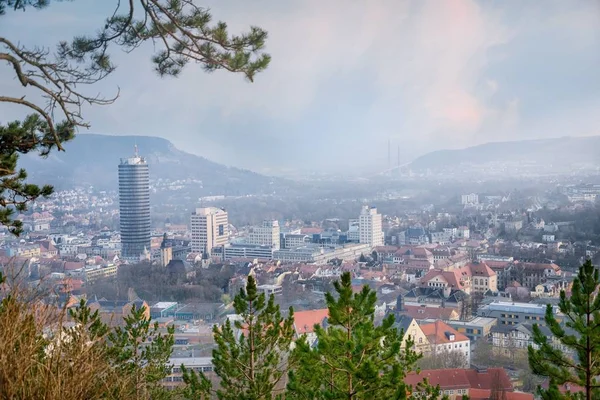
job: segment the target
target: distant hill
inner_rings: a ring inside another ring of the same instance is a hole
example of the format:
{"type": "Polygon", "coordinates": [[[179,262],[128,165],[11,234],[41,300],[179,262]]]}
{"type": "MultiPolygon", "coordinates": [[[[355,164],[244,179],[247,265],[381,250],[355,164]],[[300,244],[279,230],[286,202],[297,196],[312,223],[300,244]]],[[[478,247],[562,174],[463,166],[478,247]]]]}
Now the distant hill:
{"type": "Polygon", "coordinates": [[[31,182],[52,184],[58,187],[71,187],[77,184],[89,184],[98,188],[117,190],[117,172],[120,158],[132,157],[136,143],[141,155],[146,158],[149,165],[151,179],[188,180],[201,180],[203,184],[191,183],[197,186],[202,186],[201,194],[243,194],[269,191],[274,182],[283,181],[245,170],[225,166],[185,152],[176,148],[170,141],[158,137],[136,136],[115,136],[95,134],[80,134],[71,142],[65,144],[65,152],[54,152],[46,159],[32,155],[23,156],[20,161],[20,166],[28,169],[31,182]]]}
{"type": "Polygon", "coordinates": [[[531,166],[550,167],[563,169],[576,168],[585,165],[590,165],[600,166],[600,136],[591,136],[589,137],[571,137],[536,140],[531,140],[507,142],[493,142],[457,150],[442,150],[428,153],[414,160],[410,165],[412,170],[442,170],[447,168],[454,169],[469,165],[511,164],[516,165],[521,164],[531,166]]]}

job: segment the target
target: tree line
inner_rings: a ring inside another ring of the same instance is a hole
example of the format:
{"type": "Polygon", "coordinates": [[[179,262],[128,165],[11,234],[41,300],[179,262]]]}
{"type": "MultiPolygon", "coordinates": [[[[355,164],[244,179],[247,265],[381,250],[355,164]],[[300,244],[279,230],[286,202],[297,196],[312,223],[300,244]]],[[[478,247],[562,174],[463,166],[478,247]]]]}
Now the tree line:
{"type": "MultiPolygon", "coordinates": [[[[403,341],[403,332],[396,330],[394,314],[390,314],[379,323],[375,324],[376,293],[366,285],[357,293],[353,292],[350,273],[345,273],[334,284],[333,293],[326,293],[328,317],[314,327],[314,337],[295,337],[293,308],[284,316],[272,295],[268,297],[258,291],[255,279],[251,275],[233,301],[236,318],[228,318],[223,324],[212,329],[216,345],[212,353],[212,363],[218,382],[206,375],[181,366],[184,385],[169,391],[162,383],[173,371],[169,361],[173,350],[174,332],[172,327],[163,333],[143,309],[133,308],[121,326],[111,327],[103,323],[97,311],[92,312],[83,299],[76,307],[58,309],[45,303],[21,286],[0,278],[4,294],[0,307],[0,398],[9,399],[43,398],[48,399],[249,399],[443,399],[442,391],[424,381],[416,387],[407,386],[403,381],[409,373],[417,371],[422,355],[414,350],[412,338],[403,341]]],[[[549,383],[536,389],[542,399],[600,399],[600,334],[597,323],[600,319],[599,270],[588,260],[581,268],[573,284],[570,298],[562,291],[559,307],[565,321],[559,322],[552,307],[548,306],[545,321],[555,339],[575,355],[561,349],[534,324],[534,344],[527,349],[531,371],[549,383]]]]}

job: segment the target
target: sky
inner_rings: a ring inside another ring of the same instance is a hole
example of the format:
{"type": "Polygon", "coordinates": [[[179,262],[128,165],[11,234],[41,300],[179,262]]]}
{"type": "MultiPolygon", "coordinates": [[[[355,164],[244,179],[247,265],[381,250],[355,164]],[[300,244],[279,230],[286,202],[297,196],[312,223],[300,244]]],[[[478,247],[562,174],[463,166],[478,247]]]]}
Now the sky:
{"type": "MultiPolygon", "coordinates": [[[[388,142],[394,165],[399,151],[402,164],[429,151],[466,147],[486,142],[600,134],[600,2],[591,0],[487,0],[298,0],[210,1],[197,2],[210,8],[215,20],[225,20],[233,32],[241,32],[253,24],[269,31],[266,51],[273,57],[270,67],[250,83],[240,75],[223,72],[206,74],[199,65],[189,64],[178,79],[157,77],[150,60],[154,48],[150,44],[128,54],[114,48],[112,55],[119,68],[109,77],[95,86],[93,90],[109,96],[120,90],[120,98],[111,106],[85,107],[84,116],[91,124],[90,133],[161,136],[171,141],[176,147],[218,162],[270,174],[285,174],[297,171],[346,172],[355,173],[384,170],[388,167],[388,142]]],[[[116,0],[79,0],[52,4],[46,10],[12,13],[0,19],[0,34],[23,44],[49,46],[78,34],[93,33],[116,4],[116,0]]],[[[4,94],[22,93],[6,65],[0,65],[0,92],[4,94]]],[[[23,108],[0,105],[0,122],[23,116],[23,108]]]]}

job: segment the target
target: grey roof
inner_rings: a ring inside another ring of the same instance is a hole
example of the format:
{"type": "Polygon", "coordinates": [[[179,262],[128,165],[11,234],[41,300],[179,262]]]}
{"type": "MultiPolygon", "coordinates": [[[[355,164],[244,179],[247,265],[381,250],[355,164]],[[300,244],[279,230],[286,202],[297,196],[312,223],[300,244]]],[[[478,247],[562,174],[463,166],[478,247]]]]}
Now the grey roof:
{"type": "Polygon", "coordinates": [[[415,319],[411,317],[406,315],[396,315],[395,317],[396,321],[394,324],[394,326],[398,331],[407,332],[409,327],[413,321],[415,319]]]}

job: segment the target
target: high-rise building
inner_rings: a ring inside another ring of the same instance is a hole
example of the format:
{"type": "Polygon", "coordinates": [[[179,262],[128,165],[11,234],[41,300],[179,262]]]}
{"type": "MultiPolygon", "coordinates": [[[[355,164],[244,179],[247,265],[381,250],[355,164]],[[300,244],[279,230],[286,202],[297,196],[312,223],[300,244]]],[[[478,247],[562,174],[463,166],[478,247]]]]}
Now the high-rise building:
{"type": "Polygon", "coordinates": [[[377,213],[377,209],[375,207],[363,206],[359,219],[359,239],[360,243],[368,244],[372,247],[384,245],[384,237],[382,229],[382,215],[377,213]]]}
{"type": "Polygon", "coordinates": [[[264,220],[261,227],[254,227],[250,229],[246,242],[249,244],[265,246],[268,246],[275,249],[280,249],[280,229],[278,221],[274,220],[264,220]]]}
{"type": "Polygon", "coordinates": [[[120,228],[121,240],[121,257],[129,261],[139,261],[140,257],[150,250],[151,242],[150,197],[148,164],[144,158],[139,156],[136,145],[134,157],[128,158],[122,158],[118,167],[119,189],[120,228]]]}
{"type": "Polygon", "coordinates": [[[192,212],[191,218],[192,252],[197,253],[203,253],[205,250],[210,254],[213,248],[229,244],[228,213],[222,209],[214,207],[207,207],[205,208],[199,208],[192,212]]]}

